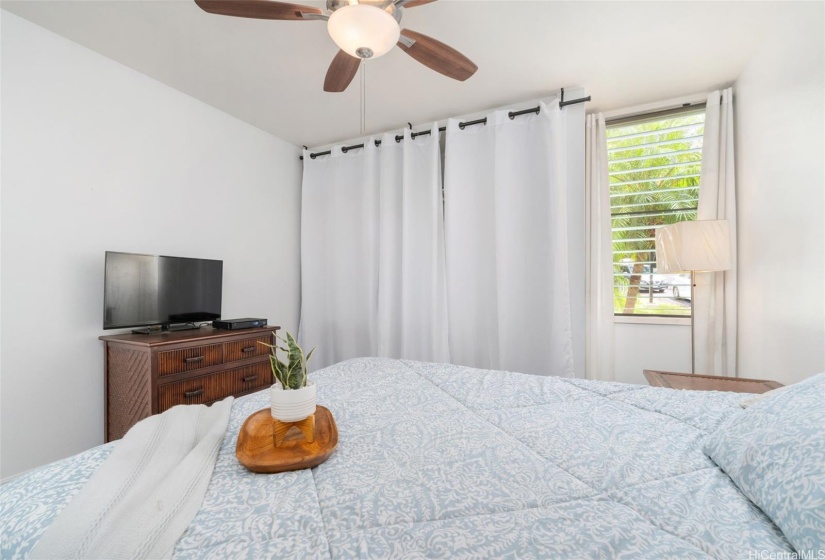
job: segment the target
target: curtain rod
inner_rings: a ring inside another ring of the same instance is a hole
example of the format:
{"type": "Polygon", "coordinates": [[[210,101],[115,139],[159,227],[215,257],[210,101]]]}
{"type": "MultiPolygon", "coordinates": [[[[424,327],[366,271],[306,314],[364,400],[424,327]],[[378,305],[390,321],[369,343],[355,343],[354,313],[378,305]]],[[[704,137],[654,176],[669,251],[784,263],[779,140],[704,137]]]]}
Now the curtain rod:
{"type": "MultiPolygon", "coordinates": [[[[566,106],[590,101],[592,96],[566,101],[564,101],[564,89],[561,87],[561,98],[558,106],[562,108],[566,106]]],[[[540,110],[540,106],[532,108],[518,111],[511,111],[507,114],[512,121],[517,116],[532,113],[539,114],[540,110]]],[[[465,122],[460,122],[458,126],[462,130],[467,126],[487,123],[487,117],[465,122]]],[[[346,153],[350,150],[364,148],[365,143],[354,145],[341,147],[342,153],[346,153]]],[[[427,135],[431,134],[431,129],[418,132],[411,132],[411,138],[414,139],[418,136],[427,135]]],[[[331,154],[331,149],[326,151],[311,153],[309,158],[314,159],[319,156],[327,155],[331,154]]],[[[396,135],[394,140],[398,143],[405,138],[403,135],[396,135]]],[[[376,147],[381,146],[381,140],[374,141],[376,147]]],[[[440,132],[446,131],[446,127],[438,127],[440,132]]],[[[304,156],[299,156],[299,160],[303,160],[304,156]]]]}

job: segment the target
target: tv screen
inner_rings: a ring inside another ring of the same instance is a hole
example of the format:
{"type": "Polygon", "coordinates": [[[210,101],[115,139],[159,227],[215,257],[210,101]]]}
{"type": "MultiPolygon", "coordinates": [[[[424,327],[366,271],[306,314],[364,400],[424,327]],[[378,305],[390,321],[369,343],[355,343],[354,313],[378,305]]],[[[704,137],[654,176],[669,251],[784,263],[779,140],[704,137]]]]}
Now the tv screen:
{"type": "Polygon", "coordinates": [[[104,306],[104,329],[108,329],[209,321],[221,318],[222,279],[222,261],[202,259],[147,255],[106,251],[105,260],[104,306]]]}

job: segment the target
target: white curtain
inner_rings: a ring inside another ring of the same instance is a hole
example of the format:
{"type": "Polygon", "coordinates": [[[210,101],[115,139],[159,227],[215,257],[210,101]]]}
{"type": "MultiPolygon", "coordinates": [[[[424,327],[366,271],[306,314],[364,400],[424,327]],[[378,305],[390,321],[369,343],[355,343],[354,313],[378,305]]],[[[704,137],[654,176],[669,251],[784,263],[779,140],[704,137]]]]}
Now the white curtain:
{"type": "Polygon", "coordinates": [[[726,219],[729,223],[733,267],[730,271],[710,273],[696,273],[697,286],[693,302],[693,317],[695,333],[695,347],[696,371],[707,374],[737,376],[737,294],[735,173],[734,152],[733,90],[729,88],[722,91],[713,91],[707,98],[697,219],[702,220],[726,219]]]}
{"type": "Polygon", "coordinates": [[[311,366],[314,370],[348,358],[377,355],[378,233],[379,181],[378,150],[369,139],[364,148],[343,153],[340,147],[333,147],[331,155],[312,158],[304,151],[304,170],[302,187],[301,264],[302,297],[299,339],[306,350],[317,347],[311,366]]]}
{"type": "Polygon", "coordinates": [[[378,318],[378,356],[404,358],[425,361],[448,362],[446,286],[444,254],[444,233],[440,146],[438,127],[434,124],[430,135],[418,135],[413,140],[409,129],[405,129],[403,141],[395,142],[395,134],[383,134],[380,150],[380,174],[378,318]]]}
{"type": "Polygon", "coordinates": [[[586,236],[587,266],[586,309],[586,378],[600,380],[614,380],[614,275],[612,249],[611,210],[605,120],[603,114],[599,113],[586,116],[585,176],[586,236]]]}
{"type": "Polygon", "coordinates": [[[448,121],[445,160],[445,213],[450,355],[454,363],[484,368],[510,370],[535,374],[573,376],[573,365],[567,257],[567,223],[564,116],[555,101],[548,104],[541,103],[539,115],[524,115],[511,120],[505,110],[487,115],[487,124],[460,128],[458,119],[448,121]]]}
{"type": "Polygon", "coordinates": [[[333,148],[331,154],[313,159],[305,151],[302,199],[302,300],[299,339],[307,349],[318,346],[311,366],[315,369],[354,357],[379,356],[445,362],[449,361],[446,326],[447,322],[439,136],[436,129],[434,134],[411,138],[409,130],[399,143],[393,134],[384,134],[380,147],[376,147],[373,138],[364,141],[365,147],[343,153],[340,147],[333,148]]]}

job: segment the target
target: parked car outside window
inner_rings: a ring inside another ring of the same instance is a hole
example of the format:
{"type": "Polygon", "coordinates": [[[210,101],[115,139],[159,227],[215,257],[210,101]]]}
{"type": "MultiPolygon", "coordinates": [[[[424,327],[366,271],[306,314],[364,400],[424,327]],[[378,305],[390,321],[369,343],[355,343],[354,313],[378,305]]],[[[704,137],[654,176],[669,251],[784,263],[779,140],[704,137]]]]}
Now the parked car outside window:
{"type": "Polygon", "coordinates": [[[672,296],[676,299],[680,299],[691,300],[692,292],[691,280],[689,274],[673,275],[671,282],[672,296]]]}
{"type": "MultiPolygon", "coordinates": [[[[659,274],[652,270],[649,264],[644,264],[643,270],[640,274],[639,287],[639,292],[650,292],[652,286],[653,293],[663,293],[670,284],[670,275],[659,274]]],[[[628,278],[632,275],[633,269],[633,262],[628,260],[622,263],[620,267],[624,276],[628,278]]]]}

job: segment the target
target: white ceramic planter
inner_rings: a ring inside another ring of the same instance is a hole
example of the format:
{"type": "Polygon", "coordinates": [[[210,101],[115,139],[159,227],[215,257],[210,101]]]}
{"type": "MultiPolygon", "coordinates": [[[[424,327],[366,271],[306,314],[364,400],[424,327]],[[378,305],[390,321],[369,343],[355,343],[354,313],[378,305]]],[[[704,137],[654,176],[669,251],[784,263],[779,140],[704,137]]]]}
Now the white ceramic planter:
{"type": "Polygon", "coordinates": [[[305,387],[295,390],[284,390],[280,383],[276,381],[271,387],[270,391],[271,399],[271,413],[272,417],[283,422],[296,422],[304,419],[315,413],[316,405],[316,387],[314,381],[308,381],[305,387]]]}

